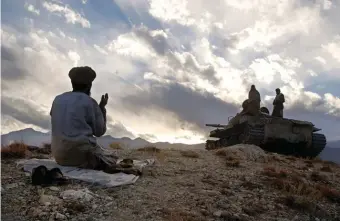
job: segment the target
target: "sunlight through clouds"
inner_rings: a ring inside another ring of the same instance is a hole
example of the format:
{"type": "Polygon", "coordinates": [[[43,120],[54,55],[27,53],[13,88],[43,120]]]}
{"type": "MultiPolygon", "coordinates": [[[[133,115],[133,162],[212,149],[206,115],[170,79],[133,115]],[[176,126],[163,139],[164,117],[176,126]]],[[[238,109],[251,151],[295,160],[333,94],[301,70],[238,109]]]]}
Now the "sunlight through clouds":
{"type": "Polygon", "coordinates": [[[324,123],[330,119],[337,123],[340,119],[340,91],[336,84],[340,85],[340,35],[339,16],[336,8],[340,7],[339,2],[324,0],[311,1],[302,0],[272,1],[258,0],[254,1],[218,0],[211,2],[203,0],[167,1],[149,0],[123,1],[104,1],[94,5],[95,0],[63,1],[41,1],[28,0],[24,2],[12,1],[14,13],[28,24],[25,28],[19,21],[7,13],[1,29],[2,41],[2,88],[7,111],[4,115],[5,122],[2,126],[7,130],[26,125],[39,127],[45,131],[49,125],[47,112],[53,99],[57,94],[70,90],[71,85],[67,73],[73,66],[86,65],[93,67],[98,72],[91,95],[97,100],[106,91],[110,97],[108,108],[110,135],[152,137],[152,140],[190,143],[201,142],[209,133],[204,123],[227,123],[227,118],[236,114],[247,97],[250,84],[255,84],[261,95],[263,104],[271,110],[276,88],[281,88],[286,98],[285,115],[291,118],[302,116],[303,120],[321,119],[321,127],[329,137],[336,137],[335,130],[324,123]],[[11,112],[16,105],[26,108],[18,110],[16,117],[11,112]],[[39,121],[34,117],[40,114],[43,121],[39,121]]]}

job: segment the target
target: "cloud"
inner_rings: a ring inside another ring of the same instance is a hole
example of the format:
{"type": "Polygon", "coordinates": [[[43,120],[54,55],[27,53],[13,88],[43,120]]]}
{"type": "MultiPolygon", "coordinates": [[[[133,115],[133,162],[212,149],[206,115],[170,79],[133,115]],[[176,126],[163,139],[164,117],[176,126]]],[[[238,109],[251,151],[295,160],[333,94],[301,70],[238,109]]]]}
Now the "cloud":
{"type": "Polygon", "coordinates": [[[19,52],[15,50],[11,50],[7,47],[5,45],[1,45],[1,59],[2,79],[5,80],[10,80],[8,81],[21,79],[27,76],[24,69],[21,67],[20,62],[20,56],[19,52]]]}
{"type": "Polygon", "coordinates": [[[329,44],[322,45],[322,48],[328,52],[331,56],[339,62],[340,62],[340,35],[338,35],[334,38],[333,42],[327,43],[329,44]]]}
{"type": "MultiPolygon", "coordinates": [[[[339,3],[326,0],[308,1],[255,1],[217,0],[210,2],[202,0],[170,1],[143,0],[127,1],[118,0],[100,3],[101,9],[90,4],[74,3],[67,5],[61,1],[43,2],[34,5],[34,9],[41,8],[39,21],[33,13],[24,14],[30,25],[24,28],[8,18],[2,28],[2,56],[3,94],[13,99],[34,100],[34,104],[40,107],[41,111],[48,111],[54,96],[70,89],[70,83],[66,73],[75,65],[88,65],[94,68],[98,75],[94,83],[92,93],[94,98],[99,99],[103,93],[108,92],[110,97],[108,107],[108,134],[134,137],[139,135],[154,141],[178,141],[190,143],[200,142],[209,134],[204,123],[228,123],[228,117],[236,114],[247,95],[250,85],[255,84],[262,96],[262,104],[271,109],[275,88],[281,88],[286,97],[285,116],[292,118],[313,121],[331,138],[337,136],[334,131],[338,131],[340,127],[331,123],[339,121],[339,100],[340,92],[336,84],[340,81],[339,69],[340,59],[338,54],[340,29],[338,23],[340,17],[337,11],[339,3]],[[77,30],[67,24],[79,24],[82,28],[77,30]],[[91,23],[84,15],[91,19],[91,23]]],[[[8,113],[6,128],[13,120],[13,125],[19,125],[19,120],[8,113]]]]}
{"type": "Polygon", "coordinates": [[[70,58],[73,62],[73,66],[78,66],[78,63],[80,59],[80,56],[77,52],[73,51],[69,51],[68,54],[69,60],[70,58]]]}
{"type": "Polygon", "coordinates": [[[190,12],[187,8],[187,1],[173,0],[166,2],[160,1],[156,1],[152,0],[151,2],[150,0],[150,7],[149,11],[151,15],[164,21],[167,22],[175,21],[183,25],[189,25],[193,23],[195,21],[192,19],[190,19],[190,12]]]}
{"type": "Polygon", "coordinates": [[[40,10],[36,9],[32,4],[29,4],[25,3],[25,8],[32,13],[38,15],[40,15],[40,10]]]}
{"type": "Polygon", "coordinates": [[[107,124],[107,134],[114,134],[114,135],[116,138],[125,137],[135,138],[135,135],[126,128],[122,123],[115,121],[112,119],[110,119],[107,124]]]}
{"type": "Polygon", "coordinates": [[[11,98],[6,96],[2,96],[1,100],[1,104],[2,112],[4,115],[8,115],[13,117],[19,121],[26,124],[36,125],[37,126],[44,129],[49,129],[50,127],[50,118],[49,118],[47,113],[40,109],[38,105],[36,105],[33,101],[14,98],[11,98]]]}
{"type": "MultiPolygon", "coordinates": [[[[18,128],[22,129],[23,123],[31,127],[37,127],[44,130],[49,129],[50,119],[48,115],[52,102],[55,96],[71,89],[69,80],[67,74],[70,68],[81,63],[81,58],[86,61],[87,57],[85,53],[81,55],[77,52],[80,48],[84,49],[83,45],[76,47],[71,47],[75,44],[64,33],[58,36],[57,32],[45,31],[32,29],[27,35],[22,35],[18,34],[15,38],[12,30],[3,25],[2,36],[6,41],[1,45],[2,55],[2,90],[3,88],[2,104],[3,112],[6,116],[6,128],[18,128]],[[75,48],[72,50],[68,49],[75,48]]],[[[109,118],[108,125],[108,132],[117,136],[123,136],[134,137],[133,133],[130,132],[116,119],[109,118]]],[[[93,55],[97,53],[98,57],[102,57],[93,47],[91,53],[91,59],[96,59],[93,55]]],[[[127,64],[123,61],[121,62],[125,70],[131,70],[127,64]]],[[[105,57],[106,63],[109,63],[114,56],[105,57]]],[[[94,96],[99,96],[94,88],[94,96]]],[[[102,80],[106,82],[105,76],[102,80]]],[[[99,72],[99,76],[104,76],[99,72]]],[[[90,50],[89,45],[86,49],[90,50]]],[[[112,90],[110,94],[114,94],[112,90]]]]}
{"type": "Polygon", "coordinates": [[[82,27],[86,28],[90,28],[90,22],[80,14],[76,12],[71,8],[70,9],[68,5],[63,6],[61,5],[48,2],[44,2],[43,5],[44,8],[50,12],[54,13],[59,16],[64,16],[65,18],[67,23],[70,23],[74,24],[79,23],[82,27]]]}
{"type": "Polygon", "coordinates": [[[172,83],[165,86],[155,83],[150,87],[150,91],[133,95],[130,95],[123,98],[121,105],[125,106],[127,110],[138,110],[142,113],[148,112],[151,109],[158,110],[159,114],[169,112],[174,115],[177,120],[172,125],[168,125],[169,127],[173,126],[176,129],[185,129],[200,132],[202,136],[206,132],[205,127],[205,123],[218,123],[220,122],[227,123],[228,116],[231,116],[239,110],[239,107],[227,103],[215,97],[211,94],[205,92],[199,93],[183,86],[183,85],[172,83]]]}

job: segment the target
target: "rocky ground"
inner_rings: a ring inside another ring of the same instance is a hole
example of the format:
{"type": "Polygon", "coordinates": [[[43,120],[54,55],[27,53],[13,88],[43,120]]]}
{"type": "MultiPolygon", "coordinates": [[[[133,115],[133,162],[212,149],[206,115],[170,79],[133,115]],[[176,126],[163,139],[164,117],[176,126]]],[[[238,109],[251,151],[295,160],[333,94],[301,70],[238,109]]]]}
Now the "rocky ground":
{"type": "Polygon", "coordinates": [[[333,163],[316,160],[301,159],[273,154],[265,153],[256,146],[236,146],[214,151],[196,150],[181,151],[177,150],[156,150],[151,151],[119,150],[117,154],[121,157],[132,157],[138,159],[145,159],[154,157],[156,161],[155,165],[144,169],[144,173],[134,185],[112,188],[105,188],[75,181],[65,186],[58,186],[42,188],[31,186],[30,175],[15,167],[14,159],[2,159],[1,166],[1,220],[82,220],[86,221],[95,220],[167,220],[171,221],[228,220],[252,221],[263,220],[300,220],[340,220],[340,166],[333,163]],[[80,198],[75,198],[77,192],[80,198]]]}

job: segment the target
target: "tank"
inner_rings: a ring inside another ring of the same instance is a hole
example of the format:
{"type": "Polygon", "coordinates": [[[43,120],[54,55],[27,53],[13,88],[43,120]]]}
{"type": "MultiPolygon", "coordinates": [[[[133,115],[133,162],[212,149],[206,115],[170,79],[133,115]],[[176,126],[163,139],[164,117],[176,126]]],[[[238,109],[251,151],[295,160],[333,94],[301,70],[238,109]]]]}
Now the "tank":
{"type": "Polygon", "coordinates": [[[315,127],[313,123],[310,122],[271,116],[265,111],[253,116],[241,112],[229,120],[228,124],[206,124],[206,126],[217,128],[210,132],[209,137],[216,139],[214,140],[206,140],[206,149],[211,150],[238,144],[251,144],[259,146],[266,151],[289,155],[293,155],[299,157],[308,157],[315,158],[325,147],[327,142],[324,134],[316,133],[321,130],[315,127]]]}

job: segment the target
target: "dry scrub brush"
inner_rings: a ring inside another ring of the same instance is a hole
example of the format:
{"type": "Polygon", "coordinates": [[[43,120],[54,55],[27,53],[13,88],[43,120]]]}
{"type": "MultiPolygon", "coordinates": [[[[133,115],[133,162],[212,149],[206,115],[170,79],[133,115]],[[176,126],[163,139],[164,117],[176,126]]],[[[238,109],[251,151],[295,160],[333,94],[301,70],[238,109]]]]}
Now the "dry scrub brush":
{"type": "Polygon", "coordinates": [[[51,149],[51,144],[49,143],[43,143],[42,148],[38,148],[35,150],[37,153],[46,154],[51,154],[52,150],[51,149]]]}
{"type": "Polygon", "coordinates": [[[288,172],[284,170],[277,170],[273,167],[265,167],[262,172],[262,174],[266,175],[266,176],[279,178],[286,177],[288,176],[288,172]]]}
{"type": "Polygon", "coordinates": [[[136,150],[139,151],[151,153],[158,153],[162,151],[158,148],[154,146],[146,146],[138,149],[136,150]]]}
{"type": "Polygon", "coordinates": [[[226,149],[220,149],[215,152],[215,155],[222,157],[226,160],[226,165],[229,167],[240,167],[241,163],[239,157],[238,157],[234,154],[232,154],[228,155],[226,149]]]}
{"type": "Polygon", "coordinates": [[[325,165],[321,167],[320,170],[320,171],[327,172],[332,172],[333,171],[331,167],[329,165],[325,165]]]}
{"type": "Polygon", "coordinates": [[[340,203],[340,192],[333,188],[329,186],[312,183],[316,180],[319,181],[320,179],[324,182],[324,177],[320,177],[317,173],[312,173],[310,177],[312,182],[307,182],[309,181],[303,179],[300,175],[291,171],[290,172],[281,170],[277,170],[274,168],[266,167],[262,172],[262,174],[269,178],[267,181],[271,186],[279,190],[291,195],[296,195],[310,197],[308,198],[318,200],[322,198],[325,198],[332,202],[340,203]]]}
{"type": "Polygon", "coordinates": [[[266,207],[265,209],[264,205],[259,204],[255,204],[251,202],[252,203],[249,203],[245,206],[242,207],[243,212],[250,216],[254,216],[264,213],[266,211],[266,207]]]}
{"type": "Polygon", "coordinates": [[[296,210],[308,213],[315,213],[317,206],[315,202],[316,201],[311,200],[308,198],[302,196],[288,195],[287,196],[280,198],[279,201],[290,208],[296,210]]]}
{"type": "Polygon", "coordinates": [[[229,158],[228,160],[227,158],[226,164],[227,166],[232,167],[240,167],[241,165],[240,161],[237,159],[233,158],[229,158]]]}
{"type": "Polygon", "coordinates": [[[119,150],[123,149],[122,145],[121,144],[117,142],[114,142],[110,144],[109,147],[114,150],[119,150]]]}
{"type": "Polygon", "coordinates": [[[328,179],[327,176],[324,175],[319,173],[319,172],[314,171],[314,173],[313,171],[310,175],[311,180],[317,182],[319,182],[328,183],[328,179]]]}
{"type": "Polygon", "coordinates": [[[137,151],[142,153],[144,155],[150,155],[156,158],[158,162],[165,162],[166,159],[168,155],[169,154],[160,149],[154,146],[147,146],[137,149],[137,151]]]}
{"type": "Polygon", "coordinates": [[[23,158],[27,156],[29,152],[28,147],[27,145],[21,142],[16,142],[6,146],[2,147],[1,150],[1,158],[4,159],[19,158],[23,158]]]}
{"type": "Polygon", "coordinates": [[[202,221],[204,220],[203,217],[196,215],[198,214],[188,212],[181,209],[164,209],[163,212],[165,220],[170,221],[202,221]]]}
{"type": "Polygon", "coordinates": [[[192,158],[199,158],[200,156],[198,153],[192,150],[181,150],[180,152],[183,157],[192,158]]]}

